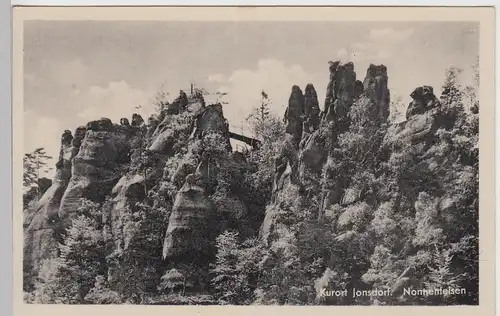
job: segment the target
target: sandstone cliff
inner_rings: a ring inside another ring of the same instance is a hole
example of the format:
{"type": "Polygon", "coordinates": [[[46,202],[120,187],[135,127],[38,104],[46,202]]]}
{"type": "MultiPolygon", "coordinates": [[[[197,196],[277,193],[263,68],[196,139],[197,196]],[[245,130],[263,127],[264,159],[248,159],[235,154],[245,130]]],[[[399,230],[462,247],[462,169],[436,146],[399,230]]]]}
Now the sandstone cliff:
{"type": "MultiPolygon", "coordinates": [[[[221,295],[212,284],[244,272],[245,295],[266,303],[343,304],[361,303],[353,299],[321,299],[315,292],[334,283],[348,287],[390,287],[397,297],[402,285],[421,285],[426,279],[426,267],[438,264],[434,250],[444,245],[463,251],[456,255],[462,274],[475,275],[467,253],[475,254],[473,234],[476,230],[478,201],[478,108],[467,114],[456,100],[457,91],[448,87],[439,100],[430,86],[417,87],[412,94],[403,123],[389,122],[390,95],[387,68],[383,65],[369,65],[364,80],[358,80],[353,63],[344,63],[331,61],[323,110],[312,82],[304,87],[292,86],[283,122],[283,134],[272,144],[259,139],[259,145],[242,152],[233,152],[230,141],[231,133],[221,104],[206,104],[201,94],[187,95],[182,91],[172,103],[163,104],[160,110],[146,120],[136,113],[116,124],[105,118],[90,122],[85,127],[63,132],[56,176],[40,198],[26,201],[24,263],[33,280],[44,260],[58,258],[60,247],[75,219],[81,214],[83,199],[97,204],[96,214],[82,214],[94,218],[99,248],[99,266],[93,291],[103,291],[104,283],[108,288],[105,301],[117,293],[122,296],[113,300],[142,304],[152,297],[160,304],[189,303],[196,297],[205,303],[214,301],[202,295],[221,295]],[[226,231],[236,231],[246,250],[232,249],[231,241],[216,239],[226,231]],[[213,262],[226,263],[236,258],[244,261],[241,266],[216,270],[231,276],[213,276],[213,262]],[[294,293],[276,290],[280,286],[296,289],[294,293]],[[250,247],[256,237],[260,246],[250,247]],[[258,269],[248,263],[258,260],[258,269]]],[[[81,292],[94,295],[87,287],[81,292]]],[[[465,284],[474,289],[474,282],[465,284]]],[[[80,302],[95,301],[79,298],[80,302]]]]}

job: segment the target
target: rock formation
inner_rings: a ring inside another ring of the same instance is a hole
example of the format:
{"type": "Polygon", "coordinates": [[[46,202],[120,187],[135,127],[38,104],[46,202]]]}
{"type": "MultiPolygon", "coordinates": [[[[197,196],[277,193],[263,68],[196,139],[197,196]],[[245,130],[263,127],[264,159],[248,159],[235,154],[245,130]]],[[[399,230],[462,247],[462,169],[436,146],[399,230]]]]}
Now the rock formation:
{"type": "MultiPolygon", "coordinates": [[[[319,120],[320,110],[316,90],[312,84],[308,84],[305,89],[304,96],[304,111],[305,119],[303,123],[303,133],[311,133],[316,130],[319,124],[319,120]]],[[[305,135],[303,135],[302,138],[303,139],[305,135]]]]}
{"type": "Polygon", "coordinates": [[[174,203],[165,238],[163,252],[163,258],[169,258],[176,257],[183,261],[189,261],[201,259],[213,251],[213,241],[214,233],[209,231],[214,227],[214,217],[215,213],[211,201],[207,198],[204,188],[197,184],[196,177],[202,177],[202,174],[191,174],[186,177],[184,185],[178,192],[174,203]]]}
{"type": "MultiPolygon", "coordinates": [[[[330,78],[327,88],[324,109],[320,116],[316,116],[319,111],[316,94],[312,85],[307,85],[305,99],[298,86],[293,86],[288,107],[285,114],[288,138],[275,162],[276,169],[273,190],[274,203],[280,204],[279,200],[275,198],[288,186],[296,186],[307,196],[321,191],[325,192],[321,205],[316,216],[321,217],[322,212],[331,205],[340,202],[344,188],[336,174],[324,173],[323,188],[320,181],[324,164],[332,164],[335,160],[334,150],[337,142],[337,135],[348,131],[352,119],[375,120],[385,122],[388,116],[389,106],[389,96],[387,70],[385,66],[370,65],[363,85],[356,77],[353,62],[344,64],[338,62],[330,62],[330,78]],[[358,118],[356,113],[360,112],[357,108],[355,113],[351,113],[351,107],[368,109],[369,117],[358,118]],[[296,147],[297,139],[300,143],[296,147]],[[309,124],[316,121],[318,124],[309,124]]],[[[280,207],[275,207],[266,213],[266,217],[259,233],[266,239],[270,235],[275,224],[276,211],[280,207]]]]}
{"type": "Polygon", "coordinates": [[[121,118],[120,120],[120,124],[125,126],[129,126],[130,124],[128,119],[126,118],[121,118]]]}
{"type": "Polygon", "coordinates": [[[78,138],[74,138],[70,131],[66,130],[61,137],[61,146],[59,158],[56,164],[56,172],[51,185],[42,196],[37,203],[35,211],[25,233],[24,249],[27,260],[32,269],[38,270],[43,260],[53,257],[58,253],[57,244],[58,240],[57,231],[59,228],[59,218],[58,214],[62,198],[66,190],[71,177],[72,161],[79,149],[77,146],[82,136],[81,129],[76,129],[75,134],[78,138]]]}
{"type": "MultiPolygon", "coordinates": [[[[349,119],[348,115],[350,107],[354,101],[356,82],[356,75],[353,63],[342,64],[338,61],[336,62],[330,62],[330,77],[327,89],[323,117],[328,121],[336,120],[338,125],[338,130],[342,132],[347,130],[349,125],[349,119]]],[[[360,92],[359,85],[356,92],[360,92]]]]}
{"type": "MultiPolygon", "coordinates": [[[[39,183],[42,196],[38,199],[35,191],[25,193],[25,249],[25,270],[36,276],[44,259],[58,256],[58,245],[84,199],[98,203],[102,221],[98,220],[105,244],[105,265],[99,276],[107,275],[106,284],[112,289],[125,271],[144,268],[144,275],[148,273],[147,292],[158,294],[161,275],[169,271],[183,282],[182,297],[188,286],[195,295],[205,293],[210,267],[216,257],[216,237],[226,230],[237,232],[242,242],[258,236],[267,252],[261,263],[289,265],[271,272],[285,271],[297,282],[293,264],[304,264],[314,280],[296,287],[309,292],[321,277],[316,270],[330,274],[325,284],[342,283],[345,276],[367,283],[395,275],[393,290],[403,278],[408,285],[418,279],[418,269],[413,269],[414,261],[400,259],[389,273],[369,270],[374,236],[384,229],[383,259],[391,250],[386,244],[394,242],[394,253],[411,256],[425,247],[427,235],[418,231],[440,232],[420,218],[432,217],[437,224],[446,223],[444,236],[452,236],[445,230],[471,220],[469,209],[477,206],[477,198],[463,197],[472,192],[479,148],[456,149],[452,145],[451,138],[475,140],[478,127],[477,108],[471,118],[460,116],[459,111],[443,99],[453,96],[453,91],[445,92],[440,102],[430,86],[417,87],[411,94],[405,122],[393,124],[388,121],[390,96],[387,67],[370,64],[363,81],[357,80],[353,63],[343,63],[330,61],[328,86],[322,110],[313,84],[292,87],[284,119],[285,136],[279,139],[270,154],[264,151],[266,144],[241,152],[234,152],[229,138],[233,138],[221,104],[206,104],[200,91],[189,96],[182,91],[172,103],[164,103],[156,114],[144,121],[140,115],[133,114],[130,122],[123,117],[117,125],[104,117],[62,134],[60,155],[54,180],[39,183]],[[404,243],[394,240],[403,233],[390,231],[393,226],[400,230],[412,229],[404,243]],[[434,181],[422,182],[420,172],[439,174],[434,181]],[[319,240],[330,242],[317,250],[309,245],[319,240]],[[347,261],[340,257],[353,254],[367,256],[347,261]],[[442,173],[443,166],[457,169],[457,174],[442,173]],[[318,227],[329,231],[317,239],[318,227]],[[254,158],[263,152],[265,163],[254,158]],[[395,215],[405,225],[395,226],[395,215]]],[[[169,295],[179,290],[178,283],[168,284],[169,295]]],[[[251,255],[259,253],[260,245],[246,249],[251,255]]],[[[312,299],[300,297],[309,303],[312,299]]],[[[353,303],[340,300],[335,303],[353,303]]]]}
{"type": "MultiPolygon", "coordinates": [[[[213,254],[213,241],[220,227],[213,227],[216,220],[216,214],[212,202],[208,197],[208,191],[210,191],[211,180],[215,175],[220,167],[209,154],[200,156],[196,159],[185,159],[173,177],[174,183],[179,181],[183,183],[176,195],[164,242],[163,257],[168,258],[174,257],[179,258],[184,254],[183,260],[192,260],[192,254],[196,253],[202,256],[213,254]]],[[[201,108],[200,112],[195,116],[191,139],[199,139],[207,142],[212,136],[221,137],[222,144],[217,144],[224,151],[230,152],[231,148],[229,141],[227,120],[223,117],[222,107],[219,103],[201,108]]]]}
{"type": "Polygon", "coordinates": [[[72,165],[71,178],[62,198],[59,213],[59,217],[68,223],[68,218],[71,214],[79,205],[81,199],[85,198],[95,202],[100,202],[104,201],[105,197],[110,194],[113,187],[121,177],[124,165],[130,162],[129,149],[130,151],[129,139],[138,131],[131,126],[116,126],[108,119],[104,118],[96,121],[92,121],[87,124],[87,130],[77,155],[72,159],[72,165]]]}
{"type": "Polygon", "coordinates": [[[138,114],[134,113],[132,116],[131,126],[134,126],[139,127],[143,125],[145,123],[143,117],[138,114]]]}
{"type": "Polygon", "coordinates": [[[298,144],[301,138],[302,134],[303,123],[304,105],[304,96],[301,89],[297,86],[293,86],[291,94],[289,99],[289,103],[285,114],[286,132],[291,135],[294,143],[298,144]]]}
{"type": "Polygon", "coordinates": [[[389,109],[390,95],[388,87],[388,83],[387,68],[383,65],[378,66],[370,64],[364,82],[363,80],[364,92],[366,96],[367,94],[370,100],[373,105],[373,119],[384,121],[388,119],[389,113],[389,109]]]}

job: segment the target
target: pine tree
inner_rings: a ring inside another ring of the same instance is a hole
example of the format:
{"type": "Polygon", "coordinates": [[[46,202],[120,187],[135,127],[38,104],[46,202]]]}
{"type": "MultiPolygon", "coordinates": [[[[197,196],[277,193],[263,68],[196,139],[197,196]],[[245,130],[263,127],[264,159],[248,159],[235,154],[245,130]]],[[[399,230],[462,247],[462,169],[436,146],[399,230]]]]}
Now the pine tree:
{"type": "Polygon", "coordinates": [[[47,160],[52,159],[53,158],[46,153],[44,148],[36,148],[33,152],[25,154],[23,160],[23,166],[24,170],[23,177],[23,184],[25,188],[36,186],[37,188],[41,174],[45,174],[53,168],[47,168],[47,160]]]}
{"type": "Polygon", "coordinates": [[[39,301],[47,303],[56,302],[73,304],[78,303],[86,303],[85,297],[94,285],[95,278],[104,272],[104,245],[102,233],[99,221],[100,215],[100,210],[99,205],[89,201],[83,200],[81,206],[75,210],[76,214],[72,221],[71,225],[67,230],[62,242],[59,247],[59,256],[48,263],[47,269],[43,269],[35,286],[35,295],[39,301]]]}
{"type": "Polygon", "coordinates": [[[160,200],[153,190],[151,190],[144,202],[139,202],[122,210],[119,221],[123,222],[120,232],[114,235],[113,251],[107,255],[106,260],[108,266],[114,271],[113,280],[109,285],[110,290],[117,292],[123,299],[138,304],[143,303],[144,298],[155,293],[161,281],[161,275],[163,239],[167,224],[164,219],[169,217],[167,210],[163,205],[154,204],[149,206],[150,200],[160,200]]]}
{"type": "Polygon", "coordinates": [[[267,94],[263,89],[261,92],[261,104],[259,108],[260,112],[260,118],[263,123],[268,117],[270,112],[269,111],[269,107],[270,101],[267,94]]]}
{"type": "Polygon", "coordinates": [[[245,297],[249,295],[248,281],[242,270],[242,267],[239,261],[240,251],[240,247],[238,239],[238,233],[234,232],[225,232],[216,238],[217,249],[216,262],[212,270],[213,276],[212,283],[217,294],[218,298],[220,304],[237,304],[242,302],[245,297]]]}
{"type": "Polygon", "coordinates": [[[252,303],[254,299],[254,291],[260,278],[262,273],[260,263],[264,255],[262,246],[257,239],[250,239],[240,242],[238,232],[225,231],[217,237],[216,241],[217,249],[216,260],[210,271],[213,277],[211,283],[216,293],[216,298],[220,304],[228,304],[243,305],[252,303]]]}

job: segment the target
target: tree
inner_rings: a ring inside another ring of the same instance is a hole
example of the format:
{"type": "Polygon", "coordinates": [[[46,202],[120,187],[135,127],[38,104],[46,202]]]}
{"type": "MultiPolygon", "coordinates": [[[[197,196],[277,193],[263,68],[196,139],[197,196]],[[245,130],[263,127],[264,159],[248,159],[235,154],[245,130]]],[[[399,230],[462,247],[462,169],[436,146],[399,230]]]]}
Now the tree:
{"type": "Polygon", "coordinates": [[[404,118],[403,110],[405,109],[402,98],[399,96],[392,97],[391,95],[390,108],[390,115],[388,119],[388,121],[392,123],[396,123],[402,118],[404,118]]]}
{"type": "Polygon", "coordinates": [[[162,276],[161,281],[161,283],[159,287],[159,290],[166,290],[173,291],[178,288],[182,288],[182,295],[186,294],[185,293],[187,280],[186,276],[177,269],[173,268],[169,270],[162,276]]]}
{"type": "Polygon", "coordinates": [[[86,303],[85,297],[93,287],[97,276],[104,272],[104,244],[100,221],[100,205],[86,200],[82,200],[82,204],[77,210],[70,227],[66,229],[66,233],[59,247],[59,256],[51,261],[46,268],[42,270],[37,282],[35,284],[35,295],[40,303],[86,303]]]}
{"type": "Polygon", "coordinates": [[[161,275],[163,240],[167,225],[165,218],[169,217],[170,208],[167,210],[154,190],[150,190],[144,200],[133,205],[129,205],[120,211],[120,217],[115,220],[119,227],[110,242],[111,251],[107,254],[106,259],[107,266],[112,272],[112,279],[109,283],[110,290],[118,293],[122,299],[138,304],[143,303],[145,298],[155,293],[161,280],[161,275]]]}
{"type": "Polygon", "coordinates": [[[267,93],[263,90],[261,92],[262,99],[261,97],[261,104],[259,109],[260,111],[260,117],[263,122],[269,115],[269,105],[271,101],[268,97],[267,93]]]}
{"type": "Polygon", "coordinates": [[[105,277],[101,275],[97,275],[94,286],[85,297],[85,301],[91,302],[95,304],[118,304],[122,302],[120,295],[116,292],[110,289],[105,277]]]}
{"type": "Polygon", "coordinates": [[[38,187],[38,183],[41,174],[45,174],[53,168],[47,168],[47,161],[53,157],[47,155],[44,148],[37,148],[32,152],[24,154],[23,163],[24,170],[23,177],[23,184],[25,188],[34,187],[32,186],[38,187]]]}
{"type": "Polygon", "coordinates": [[[256,287],[256,281],[261,271],[259,267],[259,262],[263,256],[259,243],[256,239],[249,239],[241,244],[238,232],[226,231],[217,237],[216,242],[217,247],[216,262],[212,266],[210,271],[213,277],[211,282],[214,288],[219,304],[228,304],[241,305],[250,304],[253,300],[253,291],[256,287]]]}
{"type": "Polygon", "coordinates": [[[479,56],[477,56],[476,61],[474,65],[472,65],[473,79],[471,84],[465,87],[464,91],[464,95],[468,102],[469,108],[473,114],[477,114],[479,111],[479,99],[478,97],[480,81],[479,62],[479,56]]]}
{"type": "Polygon", "coordinates": [[[256,137],[261,139],[265,137],[270,132],[272,133],[271,127],[276,124],[275,120],[281,121],[276,118],[271,116],[269,108],[271,101],[267,93],[262,89],[261,94],[260,106],[254,108],[251,114],[247,116],[246,120],[250,125],[252,130],[256,137]]]}
{"type": "Polygon", "coordinates": [[[170,93],[166,92],[165,93],[165,88],[163,84],[161,87],[154,97],[153,102],[153,104],[155,108],[157,113],[161,113],[165,106],[169,104],[168,98],[170,93]]]}

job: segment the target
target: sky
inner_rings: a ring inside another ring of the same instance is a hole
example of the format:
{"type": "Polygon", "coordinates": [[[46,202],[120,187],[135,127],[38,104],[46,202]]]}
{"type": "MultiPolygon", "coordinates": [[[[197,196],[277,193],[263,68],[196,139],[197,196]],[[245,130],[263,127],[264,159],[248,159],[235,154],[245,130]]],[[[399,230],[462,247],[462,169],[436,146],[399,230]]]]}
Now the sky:
{"type": "MultiPolygon", "coordinates": [[[[479,52],[479,33],[475,24],[462,22],[312,22],[307,21],[287,22],[250,22],[138,21],[24,21],[24,148],[26,153],[43,146],[53,158],[48,164],[54,166],[59,153],[61,133],[67,129],[72,131],[91,120],[107,117],[117,124],[122,117],[131,118],[132,113],[139,113],[146,119],[153,111],[152,101],[159,90],[169,93],[170,100],[177,96],[181,88],[188,91],[191,84],[211,92],[226,92],[224,114],[234,130],[245,123],[245,118],[259,103],[261,89],[269,95],[273,114],[283,116],[293,84],[303,88],[309,83],[315,85],[322,108],[328,79],[328,61],[354,62],[357,79],[363,80],[370,63],[387,65],[391,98],[400,97],[406,106],[410,100],[409,95],[417,86],[432,85],[438,97],[446,68],[453,66],[464,68],[463,76],[465,81],[472,77],[471,68],[479,52]]],[[[214,97],[207,97],[208,102],[215,101],[214,97]]]]}

